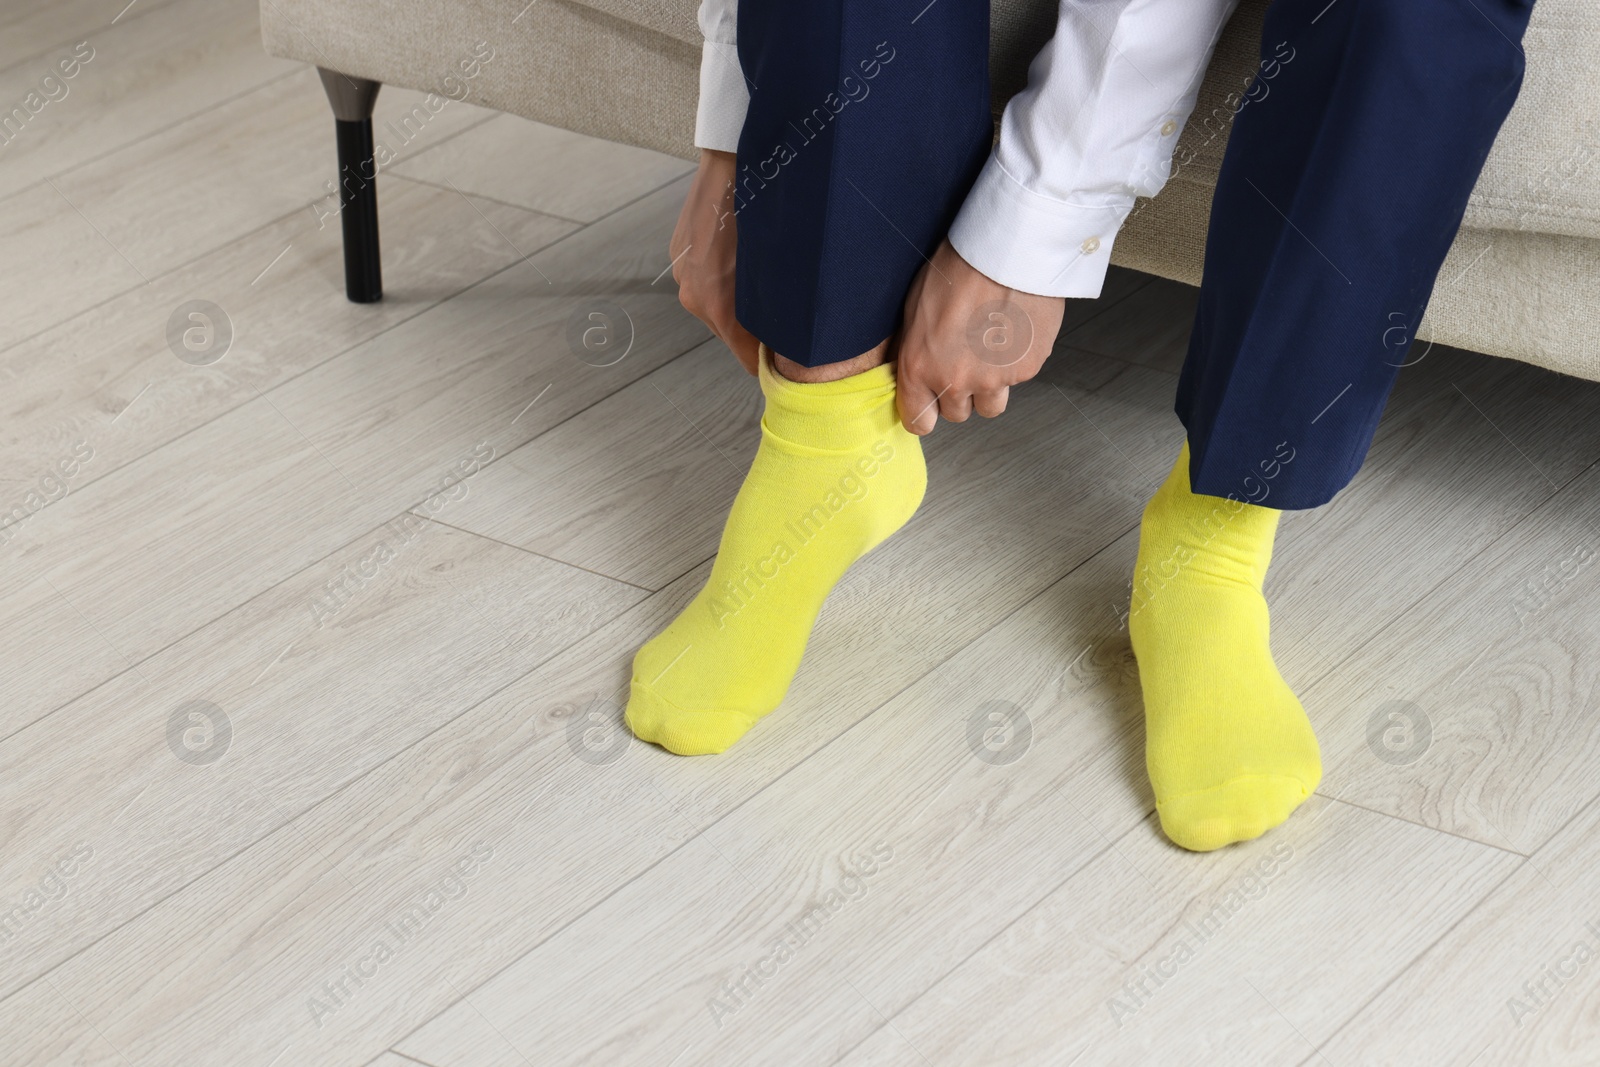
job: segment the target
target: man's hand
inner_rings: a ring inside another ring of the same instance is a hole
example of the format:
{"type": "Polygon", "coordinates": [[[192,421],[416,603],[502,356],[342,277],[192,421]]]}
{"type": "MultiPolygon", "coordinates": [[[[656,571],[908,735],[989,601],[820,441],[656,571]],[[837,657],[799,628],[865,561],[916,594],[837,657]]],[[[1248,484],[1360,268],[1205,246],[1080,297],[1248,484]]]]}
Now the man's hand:
{"type": "Polygon", "coordinates": [[[946,239],[917,276],[908,294],[898,350],[897,399],[901,419],[908,431],[922,436],[932,431],[940,415],[953,422],[964,422],[973,410],[987,418],[1005,411],[1010,386],[1032,378],[1047,358],[1063,319],[1065,298],[1041,296],[1013,290],[991,280],[961,258],[946,239]]]}
{"type": "Polygon", "coordinates": [[[734,301],[736,238],[734,200],[735,157],[732,153],[702,149],[698,167],[669,245],[674,280],[678,283],[680,303],[729,347],[747,371],[753,375],[758,372],[758,340],[735,320],[734,301]]]}

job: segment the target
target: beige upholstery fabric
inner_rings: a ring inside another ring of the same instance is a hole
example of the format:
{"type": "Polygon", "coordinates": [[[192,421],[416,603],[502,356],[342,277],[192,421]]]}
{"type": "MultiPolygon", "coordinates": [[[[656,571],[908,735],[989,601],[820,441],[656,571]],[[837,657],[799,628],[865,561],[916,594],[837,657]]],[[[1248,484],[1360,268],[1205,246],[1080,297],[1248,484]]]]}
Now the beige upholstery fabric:
{"type": "Polygon", "coordinates": [[[264,45],[270,53],[390,84],[460,97],[446,77],[460,78],[458,63],[486,41],[494,56],[466,86],[468,101],[574,131],[688,157],[695,153],[692,146],[700,53],[693,0],[608,0],[611,6],[687,10],[695,44],[639,27],[589,5],[559,0],[430,0],[261,0],[264,45]]]}
{"type": "MultiPolygon", "coordinates": [[[[363,0],[262,0],[263,37],[268,52],[398,86],[446,91],[459,62],[486,41],[495,55],[467,85],[467,100],[564,128],[691,158],[700,47],[693,0],[363,0]]],[[[1499,354],[1600,381],[1600,60],[1600,5],[1593,0],[1539,0],[1524,44],[1528,59],[1526,83],[1474,192],[1464,228],[1444,267],[1420,335],[1444,344],[1499,354]]],[[[1192,284],[1200,280],[1211,196],[1237,97],[1257,68],[1262,17],[1270,0],[1243,0],[1221,41],[1177,150],[1175,172],[1158,198],[1140,201],[1114,246],[1114,262],[1192,284]]],[[[993,0],[991,54],[995,112],[1025,83],[1028,62],[1053,29],[1057,0],[993,0]]]]}
{"type": "Polygon", "coordinates": [[[1466,223],[1474,228],[1529,231],[1600,239],[1600,4],[1592,0],[1538,0],[1523,43],[1527,59],[1524,87],[1498,138],[1473,194],[1466,223]]]}

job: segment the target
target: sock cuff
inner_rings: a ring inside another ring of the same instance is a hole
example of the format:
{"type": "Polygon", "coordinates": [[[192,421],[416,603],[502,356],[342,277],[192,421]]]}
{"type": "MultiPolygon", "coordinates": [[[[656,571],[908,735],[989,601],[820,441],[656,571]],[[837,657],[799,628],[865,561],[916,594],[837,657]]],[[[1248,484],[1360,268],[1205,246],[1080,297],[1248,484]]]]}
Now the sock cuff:
{"type": "Polygon", "coordinates": [[[1141,521],[1141,554],[1148,531],[1160,544],[1186,548],[1190,559],[1203,560],[1200,568],[1238,572],[1260,588],[1270,562],[1281,511],[1230,498],[1192,493],[1189,477],[1190,452],[1186,441],[1169,475],[1152,498],[1141,521]]]}
{"type": "Polygon", "coordinates": [[[782,439],[805,447],[832,451],[854,449],[901,428],[895,406],[896,384],[894,363],[885,363],[855,375],[831,381],[812,383],[795,382],[780,376],[772,366],[772,352],[763,344],[760,351],[759,381],[767,403],[762,425],[782,439]]]}

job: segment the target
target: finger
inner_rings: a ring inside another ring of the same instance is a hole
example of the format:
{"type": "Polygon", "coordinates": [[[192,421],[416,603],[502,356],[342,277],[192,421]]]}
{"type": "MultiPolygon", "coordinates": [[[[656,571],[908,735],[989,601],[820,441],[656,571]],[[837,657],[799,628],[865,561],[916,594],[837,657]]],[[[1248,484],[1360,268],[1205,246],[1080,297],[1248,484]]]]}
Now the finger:
{"type": "Polygon", "coordinates": [[[952,388],[941,395],[939,399],[939,410],[941,415],[949,421],[958,423],[966,421],[970,417],[972,410],[972,394],[965,390],[952,388]]]}
{"type": "Polygon", "coordinates": [[[721,334],[713,317],[709,312],[706,301],[702,299],[701,294],[697,289],[688,285],[679,285],[678,298],[681,306],[715,333],[721,334]]]}
{"type": "Polygon", "coordinates": [[[709,313],[704,320],[718,338],[724,342],[748,373],[756,376],[759,362],[759,342],[736,318],[731,301],[721,301],[721,306],[709,313]]]}
{"type": "Polygon", "coordinates": [[[1003,386],[997,389],[987,390],[973,394],[973,407],[977,414],[985,418],[993,418],[1003,413],[1007,405],[1009,393],[1009,386],[1003,386]]]}
{"type": "Polygon", "coordinates": [[[728,343],[734,354],[746,371],[753,376],[758,375],[759,360],[760,360],[758,339],[735,320],[730,327],[728,343]]]}
{"type": "Polygon", "coordinates": [[[938,417],[938,395],[926,385],[902,373],[897,382],[897,404],[903,425],[910,432],[920,436],[928,434],[935,428],[938,417]]]}

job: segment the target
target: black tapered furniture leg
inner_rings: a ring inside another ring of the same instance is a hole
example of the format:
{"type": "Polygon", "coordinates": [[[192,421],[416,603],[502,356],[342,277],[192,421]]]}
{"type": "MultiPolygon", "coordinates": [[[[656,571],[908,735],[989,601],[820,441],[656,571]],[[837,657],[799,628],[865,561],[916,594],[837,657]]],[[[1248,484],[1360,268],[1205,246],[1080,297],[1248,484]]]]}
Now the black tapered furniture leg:
{"type": "Polygon", "coordinates": [[[335,115],[339,171],[339,190],[347,295],[350,301],[358,303],[378,302],[382,297],[374,149],[371,116],[381,83],[319,68],[322,83],[335,115]]]}

